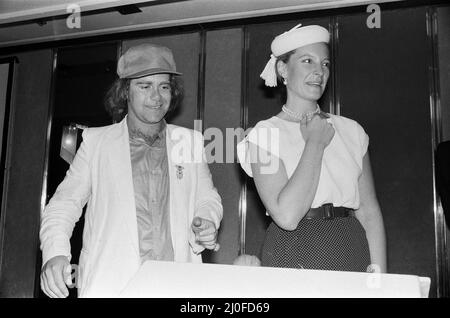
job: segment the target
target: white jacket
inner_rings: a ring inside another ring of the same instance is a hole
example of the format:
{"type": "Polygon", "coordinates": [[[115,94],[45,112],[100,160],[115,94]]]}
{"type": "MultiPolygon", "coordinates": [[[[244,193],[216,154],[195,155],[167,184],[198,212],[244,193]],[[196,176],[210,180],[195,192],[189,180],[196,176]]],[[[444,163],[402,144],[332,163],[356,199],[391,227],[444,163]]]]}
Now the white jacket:
{"type": "MultiPolygon", "coordinates": [[[[78,279],[77,284],[79,297],[113,297],[118,295],[137,271],[140,266],[139,246],[127,123],[126,118],[119,123],[104,127],[84,129],[83,141],[64,179],[42,213],[40,235],[44,264],[54,256],[63,255],[70,257],[70,239],[75,224],[81,216],[82,209],[87,202],[83,238],[83,245],[78,266],[78,279]]],[[[200,252],[204,249],[196,244],[191,225],[194,216],[199,216],[213,221],[218,230],[223,213],[221,199],[214,187],[209,169],[204,156],[202,135],[196,131],[168,124],[166,136],[170,184],[170,223],[175,262],[202,263],[200,252]]]]}

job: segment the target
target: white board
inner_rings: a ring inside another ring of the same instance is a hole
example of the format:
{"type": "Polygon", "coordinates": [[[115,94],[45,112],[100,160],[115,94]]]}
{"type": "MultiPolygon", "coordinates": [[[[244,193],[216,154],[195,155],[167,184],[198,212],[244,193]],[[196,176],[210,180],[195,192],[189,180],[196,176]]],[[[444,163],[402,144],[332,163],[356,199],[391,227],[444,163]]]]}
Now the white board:
{"type": "Polygon", "coordinates": [[[430,282],[430,278],[409,275],[345,272],[295,269],[209,264],[178,263],[172,262],[147,261],[143,264],[138,272],[119,297],[182,298],[293,298],[316,297],[320,298],[341,297],[363,298],[372,297],[418,297],[428,297],[430,282]]]}

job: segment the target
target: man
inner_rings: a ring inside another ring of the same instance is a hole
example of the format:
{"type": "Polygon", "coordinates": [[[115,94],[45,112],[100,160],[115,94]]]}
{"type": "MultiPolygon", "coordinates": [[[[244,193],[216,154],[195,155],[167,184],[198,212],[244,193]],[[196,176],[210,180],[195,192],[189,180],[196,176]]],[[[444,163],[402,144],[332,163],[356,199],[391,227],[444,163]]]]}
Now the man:
{"type": "Polygon", "coordinates": [[[83,206],[87,203],[83,236],[83,246],[80,256],[77,285],[79,297],[118,296],[145,260],[156,260],[201,263],[201,252],[205,249],[218,250],[217,233],[223,213],[220,197],[213,185],[212,178],[205,160],[202,135],[198,132],[166,123],[164,119],[169,110],[173,109],[181,95],[176,78],[181,74],[177,72],[172,53],[168,48],[150,44],[143,44],[130,48],[119,60],[117,70],[119,78],[110,90],[108,99],[112,113],[129,113],[120,122],[109,126],[84,130],[82,143],[67,174],[42,214],[40,236],[43,255],[43,266],[41,276],[41,288],[50,297],[65,297],[69,294],[66,285],[70,283],[70,238],[74,226],[81,214],[83,206]]]}

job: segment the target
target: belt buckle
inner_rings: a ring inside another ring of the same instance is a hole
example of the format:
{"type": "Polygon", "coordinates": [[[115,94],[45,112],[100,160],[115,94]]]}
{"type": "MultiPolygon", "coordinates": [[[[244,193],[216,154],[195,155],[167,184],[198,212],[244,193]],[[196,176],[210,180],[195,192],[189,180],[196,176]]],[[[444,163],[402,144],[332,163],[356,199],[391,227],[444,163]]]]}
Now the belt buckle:
{"type": "Polygon", "coordinates": [[[324,213],[323,218],[323,219],[328,220],[334,219],[334,207],[332,203],[323,204],[324,213]]]}

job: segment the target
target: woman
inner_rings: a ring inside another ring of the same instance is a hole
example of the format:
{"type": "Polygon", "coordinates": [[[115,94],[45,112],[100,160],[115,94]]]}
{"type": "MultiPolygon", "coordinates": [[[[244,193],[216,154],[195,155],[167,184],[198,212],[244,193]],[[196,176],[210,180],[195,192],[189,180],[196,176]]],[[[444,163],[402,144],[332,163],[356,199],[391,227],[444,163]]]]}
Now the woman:
{"type": "Polygon", "coordinates": [[[324,28],[316,25],[302,27],[298,26],[274,38],[271,46],[272,52],[271,58],[261,76],[268,86],[277,86],[277,78],[286,85],[287,99],[280,113],[268,119],[259,122],[238,146],[238,155],[243,169],[253,178],[260,197],[273,221],[267,230],[262,253],[262,266],[349,271],[386,271],[386,257],[385,236],[382,216],[375,192],[367,147],[368,137],[361,126],[351,119],[322,112],[317,102],[323,94],[330,75],[329,40],[329,32],[324,28]]]}

